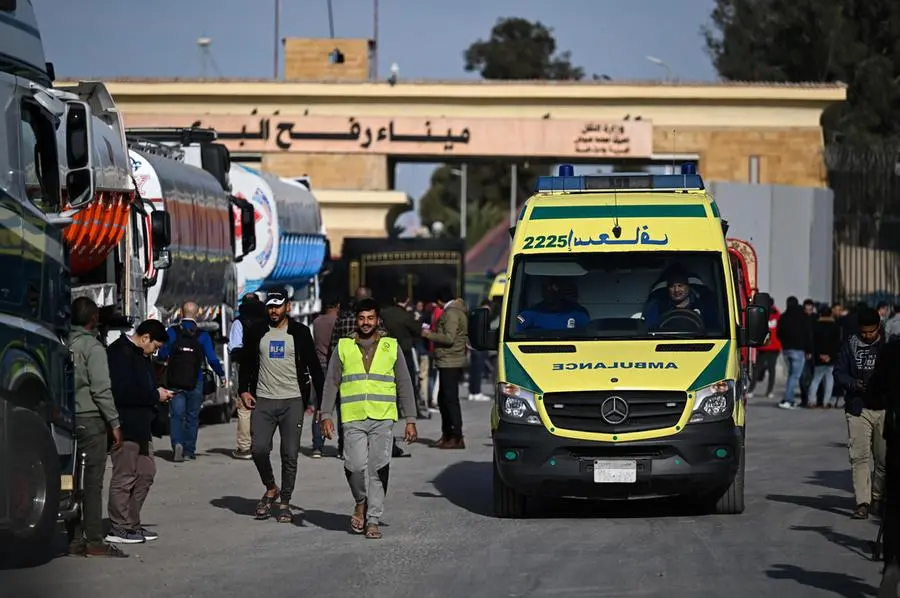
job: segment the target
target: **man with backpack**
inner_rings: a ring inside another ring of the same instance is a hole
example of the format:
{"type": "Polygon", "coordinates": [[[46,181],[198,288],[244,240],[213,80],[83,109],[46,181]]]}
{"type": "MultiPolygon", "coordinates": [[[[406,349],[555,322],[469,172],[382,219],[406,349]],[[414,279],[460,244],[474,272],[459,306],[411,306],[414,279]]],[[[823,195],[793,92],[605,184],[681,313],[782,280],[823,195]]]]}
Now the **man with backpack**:
{"type": "Polygon", "coordinates": [[[173,461],[182,462],[186,459],[194,460],[196,456],[197,439],[199,427],[199,416],[204,396],[204,380],[203,371],[207,362],[221,380],[225,377],[224,369],[215,352],[212,340],[207,332],[199,329],[195,319],[200,311],[196,303],[188,302],[182,306],[182,318],[180,324],[167,328],[168,342],[159,352],[159,358],[166,362],[166,387],[176,392],[170,403],[170,418],[171,426],[170,437],[173,453],[173,461]]]}

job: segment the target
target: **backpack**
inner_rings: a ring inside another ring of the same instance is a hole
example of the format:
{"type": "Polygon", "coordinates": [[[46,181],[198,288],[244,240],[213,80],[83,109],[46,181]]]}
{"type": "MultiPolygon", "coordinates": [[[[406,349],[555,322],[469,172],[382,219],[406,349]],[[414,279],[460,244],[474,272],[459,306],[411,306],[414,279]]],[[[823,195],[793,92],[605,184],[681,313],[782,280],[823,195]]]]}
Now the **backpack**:
{"type": "Polygon", "coordinates": [[[197,386],[201,369],[205,361],[204,349],[198,339],[201,332],[197,327],[190,331],[180,325],[175,327],[176,337],[171,348],[166,370],[167,388],[174,390],[194,390],[197,386]]]}

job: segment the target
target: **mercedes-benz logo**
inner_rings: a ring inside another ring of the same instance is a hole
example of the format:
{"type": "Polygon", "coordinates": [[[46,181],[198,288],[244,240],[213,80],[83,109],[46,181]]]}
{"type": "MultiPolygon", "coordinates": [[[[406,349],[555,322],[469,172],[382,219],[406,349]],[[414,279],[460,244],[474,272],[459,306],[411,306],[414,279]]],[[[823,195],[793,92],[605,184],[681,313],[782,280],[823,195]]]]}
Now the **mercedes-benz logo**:
{"type": "Polygon", "coordinates": [[[629,414],[629,407],[627,402],[622,398],[618,396],[609,396],[601,405],[600,410],[601,418],[607,423],[611,425],[618,425],[623,423],[627,418],[629,414]]]}

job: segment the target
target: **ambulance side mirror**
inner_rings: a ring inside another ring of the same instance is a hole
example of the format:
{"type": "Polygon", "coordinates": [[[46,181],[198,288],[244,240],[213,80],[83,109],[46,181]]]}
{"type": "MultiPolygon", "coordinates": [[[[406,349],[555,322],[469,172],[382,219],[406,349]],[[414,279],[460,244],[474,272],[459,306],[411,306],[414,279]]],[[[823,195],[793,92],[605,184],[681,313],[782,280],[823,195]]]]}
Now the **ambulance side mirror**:
{"type": "Polygon", "coordinates": [[[745,326],[741,332],[741,346],[758,347],[764,344],[769,332],[768,326],[769,316],[769,295],[766,293],[758,293],[751,304],[745,308],[745,326]]]}
{"type": "Polygon", "coordinates": [[[499,331],[491,329],[490,325],[491,321],[491,312],[489,308],[485,307],[479,307],[471,310],[469,318],[469,340],[471,345],[475,350],[482,351],[490,351],[497,350],[498,346],[499,331]]]}

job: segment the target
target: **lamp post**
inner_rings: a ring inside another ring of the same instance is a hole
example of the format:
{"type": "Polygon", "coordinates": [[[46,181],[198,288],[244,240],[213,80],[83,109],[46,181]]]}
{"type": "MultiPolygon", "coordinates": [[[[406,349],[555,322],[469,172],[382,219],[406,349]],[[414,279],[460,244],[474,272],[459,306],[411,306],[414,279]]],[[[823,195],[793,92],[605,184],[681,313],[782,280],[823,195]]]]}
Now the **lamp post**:
{"type": "Polygon", "coordinates": [[[670,67],[666,62],[659,58],[649,55],[645,57],[648,61],[653,63],[664,68],[667,74],[665,81],[672,81],[672,71],[670,67]]]}
{"type": "Polygon", "coordinates": [[[467,196],[467,164],[462,164],[461,169],[452,169],[451,174],[460,177],[460,236],[464,242],[467,238],[467,205],[468,201],[467,196]]]}

